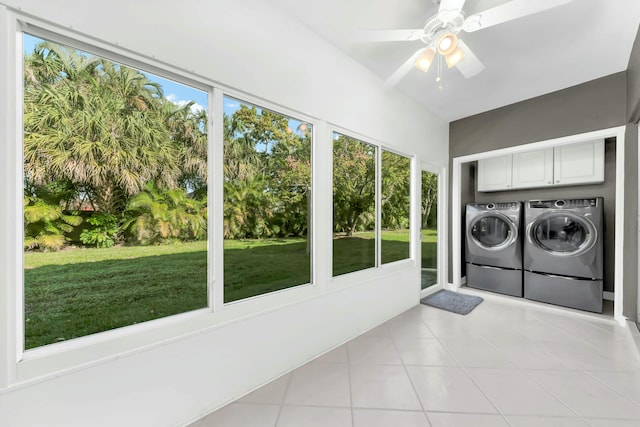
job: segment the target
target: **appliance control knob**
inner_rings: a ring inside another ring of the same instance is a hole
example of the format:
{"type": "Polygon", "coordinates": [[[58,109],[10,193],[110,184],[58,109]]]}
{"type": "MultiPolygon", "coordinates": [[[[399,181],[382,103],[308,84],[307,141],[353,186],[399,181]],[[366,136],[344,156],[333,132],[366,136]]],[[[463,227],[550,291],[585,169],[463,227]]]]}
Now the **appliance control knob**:
{"type": "Polygon", "coordinates": [[[566,203],[565,202],[564,200],[558,200],[555,202],[555,206],[558,207],[564,207],[566,203]]]}
{"type": "Polygon", "coordinates": [[[490,203],[488,204],[487,205],[487,209],[493,209],[495,208],[495,204],[494,203],[490,203]]]}

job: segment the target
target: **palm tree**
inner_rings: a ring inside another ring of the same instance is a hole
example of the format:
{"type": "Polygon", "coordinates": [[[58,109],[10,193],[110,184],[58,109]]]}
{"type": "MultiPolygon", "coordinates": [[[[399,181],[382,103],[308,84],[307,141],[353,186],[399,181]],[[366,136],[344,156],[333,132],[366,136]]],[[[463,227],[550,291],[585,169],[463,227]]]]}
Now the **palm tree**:
{"type": "Polygon", "coordinates": [[[154,244],[166,242],[172,239],[193,240],[205,237],[207,228],[207,215],[205,203],[188,197],[184,189],[179,188],[167,190],[158,189],[151,181],[143,191],[131,198],[124,213],[130,215],[130,219],[124,223],[123,228],[129,231],[136,241],[142,244],[154,244]]]}
{"type": "Polygon", "coordinates": [[[83,221],[80,216],[69,214],[65,214],[59,205],[49,204],[39,199],[35,198],[25,197],[23,210],[24,214],[25,228],[25,234],[24,245],[25,249],[39,249],[56,251],[62,248],[66,243],[65,233],[71,232],[74,226],[78,226],[83,221]]]}
{"type": "Polygon", "coordinates": [[[73,49],[45,42],[37,48],[25,61],[25,126],[24,147],[25,175],[36,184],[65,179],[84,187],[96,208],[104,212],[117,213],[122,211],[128,198],[142,190],[147,182],[155,181],[161,186],[176,187],[180,175],[179,148],[172,142],[170,132],[165,123],[162,109],[163,101],[161,88],[138,71],[104,60],[98,60],[84,56],[73,49]]]}

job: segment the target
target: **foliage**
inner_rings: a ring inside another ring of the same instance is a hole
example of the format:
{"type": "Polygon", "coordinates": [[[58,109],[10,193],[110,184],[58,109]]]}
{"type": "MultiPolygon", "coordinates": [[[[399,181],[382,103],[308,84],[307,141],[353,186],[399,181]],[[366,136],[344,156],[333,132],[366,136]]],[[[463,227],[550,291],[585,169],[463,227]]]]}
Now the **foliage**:
{"type": "Polygon", "coordinates": [[[143,245],[164,243],[178,239],[185,241],[201,239],[206,236],[207,224],[207,212],[205,203],[189,197],[183,189],[159,189],[152,183],[148,183],[144,190],[130,199],[125,213],[129,218],[122,227],[129,232],[134,241],[143,245]]]}
{"type": "Polygon", "coordinates": [[[83,221],[80,216],[70,213],[65,213],[61,206],[49,203],[36,197],[24,197],[23,206],[25,234],[24,243],[25,249],[38,249],[48,251],[50,250],[55,251],[61,249],[66,243],[66,239],[64,234],[73,231],[73,226],[77,226],[83,221]]]}
{"type": "Polygon", "coordinates": [[[83,230],[80,236],[80,240],[86,245],[96,246],[98,248],[108,248],[114,245],[118,234],[120,230],[118,218],[115,215],[101,212],[95,212],[85,221],[91,226],[83,230]]]}
{"type": "Polygon", "coordinates": [[[382,164],[381,166],[382,174],[381,180],[382,190],[381,202],[382,206],[382,229],[408,229],[410,218],[410,159],[406,157],[384,150],[382,152],[382,164]]]}
{"type": "Polygon", "coordinates": [[[434,228],[437,226],[437,219],[436,215],[437,209],[432,208],[437,207],[438,189],[438,175],[430,172],[422,171],[422,181],[421,186],[422,190],[421,205],[421,229],[434,228]]]}
{"type": "Polygon", "coordinates": [[[231,116],[225,116],[224,161],[225,168],[224,201],[224,236],[231,239],[300,236],[306,236],[309,226],[309,199],[311,183],[311,143],[309,131],[306,124],[302,124],[295,132],[289,128],[289,119],[276,113],[244,104],[231,116]]]}
{"type": "Polygon", "coordinates": [[[333,192],[334,232],[346,232],[346,236],[351,236],[357,231],[370,230],[375,228],[375,195],[376,147],[344,135],[340,135],[333,141],[333,192]]]}
{"type": "Polygon", "coordinates": [[[199,115],[190,112],[191,105],[178,106],[165,99],[160,84],[150,81],[142,72],[54,43],[44,42],[37,45],[33,53],[24,58],[24,159],[25,179],[36,186],[57,180],[69,181],[90,200],[91,204],[100,212],[118,214],[122,212],[129,198],[141,191],[149,180],[170,188],[197,182],[200,188],[206,184],[206,120],[202,111],[199,115]]]}

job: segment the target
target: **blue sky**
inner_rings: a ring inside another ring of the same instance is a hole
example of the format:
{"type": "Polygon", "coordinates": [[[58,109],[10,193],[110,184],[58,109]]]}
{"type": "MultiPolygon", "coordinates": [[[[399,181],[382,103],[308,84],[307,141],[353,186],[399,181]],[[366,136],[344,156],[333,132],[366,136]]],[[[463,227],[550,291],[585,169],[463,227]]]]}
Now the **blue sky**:
{"type": "MultiPolygon", "coordinates": [[[[208,110],[208,96],[207,92],[143,71],[142,71],[151,81],[159,83],[162,87],[166,98],[179,105],[194,100],[196,104],[192,108],[208,110]]],[[[23,47],[25,54],[31,53],[37,43],[43,40],[24,32],[23,43],[23,47]]],[[[224,114],[231,115],[240,108],[240,101],[225,96],[224,101],[224,114]]],[[[291,118],[289,120],[289,127],[296,133],[301,134],[299,127],[302,123],[301,121],[291,118]]],[[[307,124],[309,130],[312,126],[307,124]]],[[[257,111],[262,111],[259,107],[257,111]]]]}

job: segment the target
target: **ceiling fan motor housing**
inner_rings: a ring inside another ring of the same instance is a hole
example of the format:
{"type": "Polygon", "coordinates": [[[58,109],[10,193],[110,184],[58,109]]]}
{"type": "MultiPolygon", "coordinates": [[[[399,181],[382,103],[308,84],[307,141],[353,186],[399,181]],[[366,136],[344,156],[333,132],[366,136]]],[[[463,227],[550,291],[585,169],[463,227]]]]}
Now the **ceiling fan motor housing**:
{"type": "Polygon", "coordinates": [[[435,16],[426,23],[423,29],[423,33],[420,40],[431,47],[437,48],[438,47],[433,45],[438,42],[443,35],[450,33],[457,35],[462,30],[462,26],[465,20],[464,12],[460,11],[458,16],[446,23],[439,19],[438,15],[435,16]]]}

